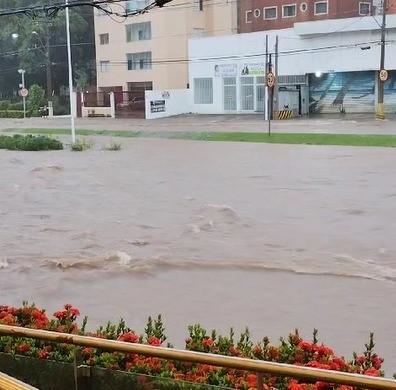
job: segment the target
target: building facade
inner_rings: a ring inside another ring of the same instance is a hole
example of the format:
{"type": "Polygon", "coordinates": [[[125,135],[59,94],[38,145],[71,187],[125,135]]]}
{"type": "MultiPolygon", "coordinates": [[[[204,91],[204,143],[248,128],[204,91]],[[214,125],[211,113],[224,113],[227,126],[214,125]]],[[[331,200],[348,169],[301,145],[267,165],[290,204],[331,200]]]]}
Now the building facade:
{"type": "MultiPolygon", "coordinates": [[[[215,2],[200,0],[176,0],[161,8],[156,8],[142,15],[130,17],[123,23],[114,21],[106,15],[98,11],[95,16],[96,49],[97,57],[97,79],[98,91],[132,91],[138,89],[148,90],[153,89],[188,88],[188,39],[192,37],[222,35],[235,33],[237,29],[237,16],[236,3],[225,0],[220,0],[215,2]]],[[[143,8],[152,2],[148,0],[134,0],[125,2],[126,9],[133,11],[143,8]]]]}
{"type": "MultiPolygon", "coordinates": [[[[206,114],[243,113],[254,113],[266,111],[265,62],[265,52],[264,43],[268,34],[269,50],[273,55],[277,35],[279,40],[278,78],[279,94],[276,104],[280,110],[292,110],[295,115],[314,113],[344,113],[375,112],[378,83],[377,73],[380,62],[380,29],[381,15],[364,17],[295,23],[292,28],[259,32],[222,37],[195,39],[190,40],[190,78],[192,101],[192,112],[206,114]]],[[[385,106],[387,112],[396,113],[396,14],[387,17],[387,38],[385,67],[389,72],[389,78],[385,84],[385,106]]]]}
{"type": "MultiPolygon", "coordinates": [[[[375,15],[382,11],[381,0],[244,0],[239,2],[238,11],[238,32],[243,33],[267,30],[273,30],[289,28],[293,27],[295,23],[302,22],[315,21],[331,19],[342,19],[375,15]]],[[[396,3],[391,1],[388,3],[388,13],[396,13],[396,3]]]]}

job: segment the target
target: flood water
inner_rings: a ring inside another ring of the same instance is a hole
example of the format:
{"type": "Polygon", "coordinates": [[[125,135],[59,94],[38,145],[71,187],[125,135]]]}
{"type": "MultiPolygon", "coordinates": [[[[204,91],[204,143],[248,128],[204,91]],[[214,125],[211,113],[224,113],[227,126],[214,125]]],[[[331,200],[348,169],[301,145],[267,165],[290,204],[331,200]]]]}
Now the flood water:
{"type": "Polygon", "coordinates": [[[175,140],[122,140],[123,151],[118,152],[102,151],[99,139],[95,149],[83,153],[61,152],[0,152],[0,304],[19,304],[26,299],[53,310],[70,301],[90,317],[91,326],[122,317],[134,328],[141,331],[148,315],[164,314],[170,340],[177,346],[182,346],[188,324],[196,322],[225,331],[231,326],[241,329],[248,325],[257,340],[267,334],[274,340],[298,327],[303,335],[309,337],[314,326],[319,329],[322,340],[348,356],[355,350],[361,351],[370,331],[375,331],[378,352],[386,358],[387,377],[396,371],[396,314],[394,308],[396,301],[396,153],[393,149],[194,142],[175,140]]]}

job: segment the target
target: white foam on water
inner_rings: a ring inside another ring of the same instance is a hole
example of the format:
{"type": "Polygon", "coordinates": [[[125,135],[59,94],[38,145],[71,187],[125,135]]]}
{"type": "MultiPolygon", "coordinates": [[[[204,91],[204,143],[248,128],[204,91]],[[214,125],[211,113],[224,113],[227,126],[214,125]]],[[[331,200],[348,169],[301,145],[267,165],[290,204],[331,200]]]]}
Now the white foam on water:
{"type": "Polygon", "coordinates": [[[9,261],[8,263],[7,259],[3,258],[5,259],[0,259],[0,270],[5,269],[9,267],[9,261]]]}

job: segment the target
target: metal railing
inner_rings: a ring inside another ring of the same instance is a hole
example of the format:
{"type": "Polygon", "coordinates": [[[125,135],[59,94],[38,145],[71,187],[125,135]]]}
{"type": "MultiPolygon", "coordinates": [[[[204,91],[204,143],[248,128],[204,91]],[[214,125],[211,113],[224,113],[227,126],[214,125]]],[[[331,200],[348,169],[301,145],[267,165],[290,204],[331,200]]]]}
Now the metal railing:
{"type": "Polygon", "coordinates": [[[0,374],[0,390],[37,390],[37,389],[29,385],[27,385],[5,374],[1,373],[0,374]]]}
{"type": "Polygon", "coordinates": [[[12,326],[0,325],[0,335],[15,337],[22,337],[57,343],[71,344],[76,346],[98,348],[104,350],[117,352],[130,353],[172,360],[203,364],[252,372],[258,374],[258,389],[263,388],[262,381],[262,374],[267,374],[308,380],[309,381],[321,381],[329,383],[347,385],[367,389],[392,389],[396,390],[396,381],[390,379],[367,376],[335,371],[318,369],[293,365],[256,360],[183,350],[171,349],[167,348],[102,339],[99,338],[31,329],[12,326]]]}

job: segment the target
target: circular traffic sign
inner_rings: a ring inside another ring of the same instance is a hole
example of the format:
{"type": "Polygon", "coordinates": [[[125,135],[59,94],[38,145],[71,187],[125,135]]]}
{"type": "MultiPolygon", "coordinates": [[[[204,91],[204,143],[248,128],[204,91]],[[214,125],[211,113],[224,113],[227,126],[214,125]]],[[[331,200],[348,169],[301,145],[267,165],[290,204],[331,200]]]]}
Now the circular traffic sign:
{"type": "Polygon", "coordinates": [[[384,82],[387,81],[388,77],[388,71],[384,69],[380,71],[380,80],[384,82]]]}
{"type": "Polygon", "coordinates": [[[30,94],[29,93],[28,89],[24,88],[23,88],[21,89],[20,89],[19,93],[21,97],[26,97],[30,94]]]}
{"type": "Polygon", "coordinates": [[[266,81],[267,85],[270,89],[271,88],[275,85],[275,77],[274,73],[270,72],[267,74],[266,81]]]}

